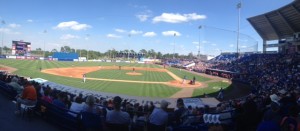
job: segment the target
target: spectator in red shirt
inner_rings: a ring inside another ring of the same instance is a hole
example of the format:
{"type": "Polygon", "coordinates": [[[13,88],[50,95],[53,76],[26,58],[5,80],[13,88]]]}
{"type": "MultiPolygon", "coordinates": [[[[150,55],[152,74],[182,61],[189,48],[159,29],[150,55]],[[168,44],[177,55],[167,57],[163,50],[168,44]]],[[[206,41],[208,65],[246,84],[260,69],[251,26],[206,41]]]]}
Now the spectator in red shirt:
{"type": "Polygon", "coordinates": [[[25,87],[21,95],[22,96],[17,96],[17,100],[16,107],[17,108],[15,112],[15,114],[20,114],[21,106],[21,104],[27,105],[28,106],[35,105],[37,101],[37,94],[35,89],[33,85],[32,86],[29,82],[27,83],[26,83],[25,87]]]}

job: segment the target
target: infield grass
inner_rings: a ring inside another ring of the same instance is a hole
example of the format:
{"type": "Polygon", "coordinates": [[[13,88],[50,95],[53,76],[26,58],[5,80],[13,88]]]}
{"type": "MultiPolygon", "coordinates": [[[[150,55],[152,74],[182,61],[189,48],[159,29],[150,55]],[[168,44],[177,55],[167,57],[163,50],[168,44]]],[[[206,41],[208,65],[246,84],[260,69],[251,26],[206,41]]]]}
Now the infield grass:
{"type": "Polygon", "coordinates": [[[165,72],[144,71],[140,70],[138,71],[134,71],[137,73],[141,73],[141,75],[131,76],[133,75],[128,75],[125,73],[131,72],[133,71],[127,70],[97,70],[99,71],[92,72],[87,74],[87,77],[98,78],[109,79],[126,80],[143,81],[152,81],[161,82],[165,82],[169,81],[174,80],[172,77],[165,72]]]}

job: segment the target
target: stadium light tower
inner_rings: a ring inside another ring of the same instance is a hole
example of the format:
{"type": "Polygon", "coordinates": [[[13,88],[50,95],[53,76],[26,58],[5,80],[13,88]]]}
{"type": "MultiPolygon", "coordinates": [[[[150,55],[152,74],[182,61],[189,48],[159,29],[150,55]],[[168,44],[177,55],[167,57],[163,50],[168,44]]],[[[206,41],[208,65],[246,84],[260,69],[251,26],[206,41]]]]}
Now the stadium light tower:
{"type": "MultiPolygon", "coordinates": [[[[45,60],[45,42],[46,44],[45,39],[44,37],[44,43],[43,56],[45,60]]],[[[45,35],[43,36],[46,36],[47,30],[44,30],[43,32],[45,35]]]]}
{"type": "Polygon", "coordinates": [[[199,31],[199,41],[198,45],[199,43],[198,47],[199,45],[198,50],[198,59],[200,59],[200,29],[203,27],[201,26],[198,27],[199,31]]]}
{"type": "MultiPolygon", "coordinates": [[[[87,62],[88,60],[89,55],[89,51],[88,42],[87,44],[87,62]]],[[[84,39],[89,40],[89,36],[91,35],[87,34],[86,33],[86,38],[84,39]]]]}
{"type": "Polygon", "coordinates": [[[175,59],[175,41],[176,33],[174,33],[174,37],[173,42],[174,46],[173,51],[173,59],[175,59]]]}
{"type": "Polygon", "coordinates": [[[4,28],[3,28],[6,23],[3,19],[1,22],[2,26],[2,32],[1,30],[2,34],[2,41],[1,54],[0,55],[4,54],[3,53],[4,43],[3,44],[4,36],[4,28]]]}

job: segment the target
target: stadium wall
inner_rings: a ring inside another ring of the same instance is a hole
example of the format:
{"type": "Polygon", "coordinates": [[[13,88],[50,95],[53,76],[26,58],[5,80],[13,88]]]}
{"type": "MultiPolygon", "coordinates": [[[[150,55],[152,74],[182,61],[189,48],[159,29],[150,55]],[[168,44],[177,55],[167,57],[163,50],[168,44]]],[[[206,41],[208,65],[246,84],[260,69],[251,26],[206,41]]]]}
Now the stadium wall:
{"type": "Polygon", "coordinates": [[[57,59],[59,61],[73,61],[77,60],[78,62],[78,58],[79,58],[77,53],[71,53],[59,52],[55,52],[52,57],[53,59],[57,59]]]}

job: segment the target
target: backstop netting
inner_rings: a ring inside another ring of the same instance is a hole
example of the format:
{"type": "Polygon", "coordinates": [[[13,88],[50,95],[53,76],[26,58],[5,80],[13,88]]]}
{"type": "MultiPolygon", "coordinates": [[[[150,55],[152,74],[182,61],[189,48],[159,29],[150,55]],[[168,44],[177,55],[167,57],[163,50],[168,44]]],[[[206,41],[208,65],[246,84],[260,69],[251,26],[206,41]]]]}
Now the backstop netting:
{"type": "Polygon", "coordinates": [[[239,33],[239,42],[237,45],[237,31],[224,29],[213,27],[205,26],[201,26],[199,36],[200,34],[200,54],[215,56],[220,55],[218,54],[226,52],[231,53],[236,53],[237,51],[237,47],[239,53],[250,53],[257,52],[258,50],[258,43],[255,39],[248,35],[247,34],[239,33]]]}

